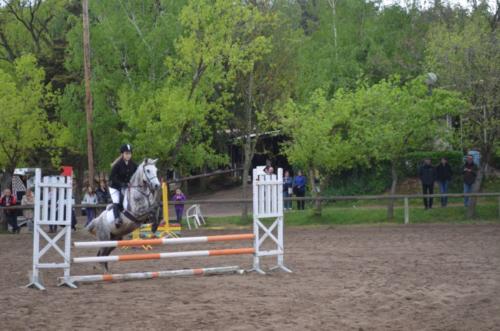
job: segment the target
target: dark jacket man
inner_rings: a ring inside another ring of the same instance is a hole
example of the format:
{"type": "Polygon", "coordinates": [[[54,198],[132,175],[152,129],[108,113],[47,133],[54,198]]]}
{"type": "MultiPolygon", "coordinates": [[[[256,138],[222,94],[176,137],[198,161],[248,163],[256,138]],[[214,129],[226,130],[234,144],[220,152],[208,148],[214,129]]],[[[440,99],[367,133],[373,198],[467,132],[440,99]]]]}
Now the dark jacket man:
{"type": "Polygon", "coordinates": [[[427,185],[432,185],[436,179],[436,171],[434,167],[430,163],[426,163],[420,167],[419,172],[419,176],[422,182],[422,184],[427,185]]]}
{"type": "Polygon", "coordinates": [[[445,164],[441,163],[437,166],[436,171],[436,175],[437,175],[436,179],[441,182],[448,181],[450,181],[452,177],[452,170],[450,165],[446,162],[445,164]]]}
{"type": "Polygon", "coordinates": [[[464,164],[463,177],[464,183],[468,185],[472,185],[475,181],[477,175],[477,171],[478,169],[474,162],[469,160],[464,164]]]}

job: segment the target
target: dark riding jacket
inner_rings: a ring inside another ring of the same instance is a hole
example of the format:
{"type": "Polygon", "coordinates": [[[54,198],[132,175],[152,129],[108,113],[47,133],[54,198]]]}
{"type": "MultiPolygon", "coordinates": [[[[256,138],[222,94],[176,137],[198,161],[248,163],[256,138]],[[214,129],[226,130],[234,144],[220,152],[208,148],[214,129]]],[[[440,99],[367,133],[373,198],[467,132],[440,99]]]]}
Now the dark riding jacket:
{"type": "Polygon", "coordinates": [[[137,169],[137,165],[131,160],[126,163],[122,157],[120,160],[116,162],[112,168],[109,180],[111,181],[110,187],[119,190],[128,186],[131,178],[137,169]]]}

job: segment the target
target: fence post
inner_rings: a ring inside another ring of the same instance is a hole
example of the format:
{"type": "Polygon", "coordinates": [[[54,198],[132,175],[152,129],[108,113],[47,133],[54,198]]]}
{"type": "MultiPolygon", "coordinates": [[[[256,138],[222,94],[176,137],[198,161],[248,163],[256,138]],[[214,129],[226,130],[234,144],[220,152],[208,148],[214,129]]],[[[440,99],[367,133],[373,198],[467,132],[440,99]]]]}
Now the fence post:
{"type": "Polygon", "coordinates": [[[408,197],[405,197],[404,200],[404,224],[409,224],[409,201],[408,197]]]}

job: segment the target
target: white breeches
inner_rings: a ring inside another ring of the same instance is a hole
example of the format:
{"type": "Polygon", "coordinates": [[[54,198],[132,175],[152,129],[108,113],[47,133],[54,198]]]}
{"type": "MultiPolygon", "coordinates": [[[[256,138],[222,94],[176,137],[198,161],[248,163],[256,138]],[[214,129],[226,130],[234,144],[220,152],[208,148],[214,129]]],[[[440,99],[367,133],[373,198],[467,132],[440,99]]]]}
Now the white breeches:
{"type": "MultiPolygon", "coordinates": [[[[119,204],[120,202],[120,191],[113,188],[109,187],[109,190],[112,202],[115,204],[119,204]]],[[[128,208],[128,203],[125,198],[122,204],[123,208],[126,209],[128,208]]],[[[125,196],[125,190],[122,190],[123,197],[126,197],[125,196]]]]}
{"type": "Polygon", "coordinates": [[[120,191],[111,187],[109,187],[109,191],[111,198],[112,202],[116,204],[119,204],[120,202],[120,191]]]}

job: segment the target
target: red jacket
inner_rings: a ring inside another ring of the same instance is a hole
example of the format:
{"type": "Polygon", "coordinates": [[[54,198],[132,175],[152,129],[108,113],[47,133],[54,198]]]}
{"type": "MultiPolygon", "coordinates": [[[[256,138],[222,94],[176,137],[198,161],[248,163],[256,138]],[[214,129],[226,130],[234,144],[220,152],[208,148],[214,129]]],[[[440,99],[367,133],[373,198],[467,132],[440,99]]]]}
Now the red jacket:
{"type": "MultiPolygon", "coordinates": [[[[11,206],[16,205],[17,201],[15,196],[13,195],[12,195],[9,197],[5,196],[0,198],[0,206],[11,206]]],[[[9,210],[5,210],[5,212],[7,215],[16,214],[17,210],[13,210],[11,209],[9,210]]]]}

